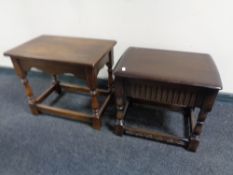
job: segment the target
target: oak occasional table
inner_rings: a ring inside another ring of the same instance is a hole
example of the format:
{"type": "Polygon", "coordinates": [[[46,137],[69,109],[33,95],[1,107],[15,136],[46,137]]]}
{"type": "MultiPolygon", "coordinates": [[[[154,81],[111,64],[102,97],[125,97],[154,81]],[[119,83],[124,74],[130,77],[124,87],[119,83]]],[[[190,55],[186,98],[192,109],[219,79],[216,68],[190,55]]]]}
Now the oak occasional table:
{"type": "Polygon", "coordinates": [[[25,88],[25,91],[27,96],[30,109],[33,114],[46,113],[79,120],[85,122],[92,123],[93,128],[100,129],[101,125],[101,116],[110,99],[112,90],[112,75],[113,53],[113,48],[116,42],[111,40],[105,40],[81,38],[56,36],[42,35],[11,50],[4,53],[5,56],[10,56],[16,72],[25,88]],[[76,93],[80,92],[90,94],[92,101],[92,115],[71,110],[54,107],[43,104],[41,103],[54,91],[59,93],[64,90],[65,91],[76,93]],[[52,85],[43,93],[38,97],[34,97],[32,89],[27,78],[27,73],[32,68],[37,68],[52,75],[53,79],[52,85]],[[57,77],[58,74],[71,73],[75,76],[87,81],[87,87],[82,87],[77,85],[64,83],[60,83],[57,77]],[[97,89],[97,77],[99,70],[106,64],[108,68],[108,89],[97,89]],[[97,97],[99,95],[105,95],[106,97],[101,107],[100,106],[97,97]]]}
{"type": "Polygon", "coordinates": [[[161,50],[140,48],[129,48],[120,59],[114,71],[115,77],[115,90],[117,109],[116,117],[117,121],[115,132],[119,135],[123,135],[125,133],[157,140],[186,147],[189,151],[196,151],[199,144],[199,137],[202,131],[207,115],[211,110],[219,90],[222,89],[222,83],[217,69],[211,57],[207,54],[183,52],[161,50]],[[165,133],[157,132],[152,132],[145,129],[126,126],[124,121],[129,102],[130,101],[134,101],[158,105],[176,111],[181,112],[184,116],[188,130],[188,137],[180,137],[165,133]],[[194,108],[199,108],[199,112],[198,117],[194,116],[194,108]]]}

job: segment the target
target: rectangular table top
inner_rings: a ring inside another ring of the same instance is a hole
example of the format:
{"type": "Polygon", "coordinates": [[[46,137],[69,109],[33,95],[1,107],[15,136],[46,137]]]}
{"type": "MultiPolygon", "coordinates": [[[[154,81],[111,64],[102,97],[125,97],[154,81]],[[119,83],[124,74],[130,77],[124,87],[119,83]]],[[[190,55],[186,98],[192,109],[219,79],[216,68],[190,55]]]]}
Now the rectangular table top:
{"type": "Polygon", "coordinates": [[[140,48],[131,47],[123,54],[114,71],[116,76],[124,77],[129,78],[135,78],[151,80],[163,82],[180,84],[187,85],[205,87],[215,89],[221,89],[222,87],[221,79],[216,66],[210,55],[206,54],[186,52],[172,51],[152,49],[140,48]]]}
{"type": "Polygon", "coordinates": [[[93,66],[97,64],[103,57],[106,54],[111,50],[116,43],[116,41],[110,40],[91,39],[85,38],[72,37],[56,36],[46,35],[42,35],[23,44],[8,51],[4,53],[4,55],[14,57],[43,60],[54,61],[68,63],[80,64],[93,66]]]}

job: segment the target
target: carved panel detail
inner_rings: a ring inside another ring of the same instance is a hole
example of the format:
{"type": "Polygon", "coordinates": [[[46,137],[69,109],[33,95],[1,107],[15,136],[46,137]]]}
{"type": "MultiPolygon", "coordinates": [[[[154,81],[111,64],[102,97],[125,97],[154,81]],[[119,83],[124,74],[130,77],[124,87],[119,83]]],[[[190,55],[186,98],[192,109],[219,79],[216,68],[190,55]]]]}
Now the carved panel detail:
{"type": "Polygon", "coordinates": [[[189,88],[183,88],[170,86],[160,85],[162,84],[148,83],[136,81],[134,82],[127,82],[127,86],[125,88],[126,92],[126,96],[128,96],[133,98],[138,99],[149,101],[156,102],[169,105],[186,106],[190,107],[197,106],[201,106],[201,104],[203,100],[203,94],[198,93],[198,91],[195,91],[189,88]]]}

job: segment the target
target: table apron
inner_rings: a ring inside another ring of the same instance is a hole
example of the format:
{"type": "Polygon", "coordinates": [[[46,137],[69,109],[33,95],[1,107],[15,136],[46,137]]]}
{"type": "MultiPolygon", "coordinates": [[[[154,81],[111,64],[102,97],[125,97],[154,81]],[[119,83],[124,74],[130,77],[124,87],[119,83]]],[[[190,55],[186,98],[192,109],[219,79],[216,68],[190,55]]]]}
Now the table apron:
{"type": "Polygon", "coordinates": [[[128,97],[145,101],[159,103],[157,104],[172,105],[178,107],[195,107],[206,108],[207,111],[210,111],[213,105],[215,99],[218,92],[218,90],[214,90],[205,88],[198,87],[194,87],[182,85],[177,85],[166,83],[161,83],[146,81],[130,80],[128,79],[121,83],[123,83],[124,95],[128,97]]]}
{"type": "Polygon", "coordinates": [[[25,72],[28,72],[31,68],[35,68],[52,75],[57,75],[66,73],[70,73],[77,77],[82,79],[86,79],[87,74],[88,70],[94,69],[90,66],[81,65],[77,64],[65,63],[59,62],[47,61],[24,59],[17,59],[17,60],[21,67],[25,72]]]}

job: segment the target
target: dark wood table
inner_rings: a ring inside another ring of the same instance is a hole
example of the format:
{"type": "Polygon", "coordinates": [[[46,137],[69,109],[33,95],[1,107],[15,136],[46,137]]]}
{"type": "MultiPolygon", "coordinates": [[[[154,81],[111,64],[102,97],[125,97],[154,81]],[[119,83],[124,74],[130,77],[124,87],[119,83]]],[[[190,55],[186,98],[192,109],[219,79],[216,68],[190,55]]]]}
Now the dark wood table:
{"type": "Polygon", "coordinates": [[[115,77],[115,90],[117,109],[117,116],[116,114],[117,123],[115,131],[118,135],[122,135],[124,132],[130,134],[155,139],[169,143],[183,146],[192,151],[196,151],[199,144],[199,137],[202,131],[207,115],[211,110],[219,90],[222,89],[222,83],[217,69],[214,62],[208,54],[182,52],[161,50],[140,48],[129,48],[120,59],[114,71],[115,77]],[[188,137],[179,137],[165,133],[157,132],[151,132],[147,130],[138,128],[133,128],[125,125],[124,121],[129,102],[130,101],[140,102],[158,105],[173,110],[178,111],[183,113],[186,120],[186,125],[188,128],[188,137]],[[195,108],[200,108],[199,115],[196,117],[193,112],[195,108]]]}
{"type": "Polygon", "coordinates": [[[4,53],[5,56],[10,56],[16,72],[20,78],[25,88],[26,93],[31,111],[33,114],[46,113],[83,121],[92,123],[93,127],[100,130],[101,124],[101,116],[110,99],[112,90],[112,76],[113,54],[113,48],[116,42],[111,40],[105,40],[69,37],[55,36],[43,35],[21,45],[4,53]],[[93,114],[91,115],[66,109],[63,109],[42,104],[43,101],[54,91],[61,93],[63,90],[76,93],[77,92],[87,93],[91,95],[92,99],[92,106],[93,114]],[[27,78],[27,73],[32,68],[37,68],[52,75],[53,79],[52,85],[43,93],[38,97],[34,97],[32,89],[27,78]],[[79,78],[86,80],[87,84],[87,87],[81,87],[77,85],[62,83],[59,82],[57,75],[66,73],[70,73],[79,78]],[[106,64],[108,68],[108,90],[101,89],[97,89],[97,76],[99,71],[106,64]],[[101,107],[100,106],[97,97],[99,95],[106,95],[106,98],[101,107]]]}

